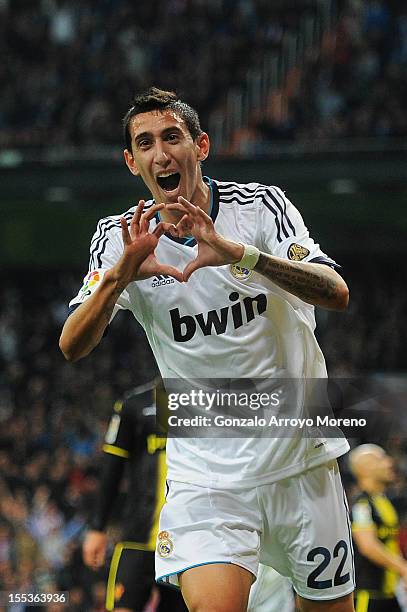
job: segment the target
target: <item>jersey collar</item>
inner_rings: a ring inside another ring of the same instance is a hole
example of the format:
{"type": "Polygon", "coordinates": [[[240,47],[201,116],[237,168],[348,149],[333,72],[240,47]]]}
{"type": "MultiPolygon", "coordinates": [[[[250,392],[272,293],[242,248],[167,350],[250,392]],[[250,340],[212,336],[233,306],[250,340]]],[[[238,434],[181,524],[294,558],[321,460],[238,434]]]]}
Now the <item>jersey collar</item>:
{"type": "MultiPolygon", "coordinates": [[[[210,192],[210,204],[209,215],[214,223],[217,217],[219,210],[219,193],[218,188],[216,182],[212,179],[208,177],[204,176],[203,181],[209,186],[210,192]]],[[[196,245],[196,240],[192,237],[185,237],[181,238],[175,237],[168,233],[164,233],[166,237],[173,241],[186,246],[192,247],[196,245]]],[[[159,212],[157,212],[155,216],[157,224],[161,221],[159,212]]]]}

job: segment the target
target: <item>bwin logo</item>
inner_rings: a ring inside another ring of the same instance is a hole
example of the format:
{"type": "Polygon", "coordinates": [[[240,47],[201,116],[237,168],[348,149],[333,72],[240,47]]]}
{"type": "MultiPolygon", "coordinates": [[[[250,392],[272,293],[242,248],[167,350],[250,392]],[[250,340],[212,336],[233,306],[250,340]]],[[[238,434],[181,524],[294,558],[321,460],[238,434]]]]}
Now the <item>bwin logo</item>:
{"type": "Polygon", "coordinates": [[[192,316],[188,315],[180,316],[180,312],[178,308],[170,310],[170,314],[174,339],[177,342],[187,342],[194,336],[197,328],[197,322],[204,336],[215,334],[219,335],[225,333],[230,318],[229,313],[231,313],[234,329],[236,329],[253,320],[256,315],[260,315],[267,310],[267,297],[263,294],[259,294],[254,297],[245,297],[242,302],[238,301],[240,296],[237,292],[233,292],[228,296],[232,302],[238,302],[230,306],[222,307],[219,312],[216,310],[207,311],[206,320],[203,313],[199,313],[192,316]],[[257,313],[255,313],[254,302],[257,306],[257,313]]]}
{"type": "Polygon", "coordinates": [[[153,277],[152,287],[159,287],[157,286],[167,285],[175,283],[175,279],[173,278],[168,275],[163,274],[153,277]]]}

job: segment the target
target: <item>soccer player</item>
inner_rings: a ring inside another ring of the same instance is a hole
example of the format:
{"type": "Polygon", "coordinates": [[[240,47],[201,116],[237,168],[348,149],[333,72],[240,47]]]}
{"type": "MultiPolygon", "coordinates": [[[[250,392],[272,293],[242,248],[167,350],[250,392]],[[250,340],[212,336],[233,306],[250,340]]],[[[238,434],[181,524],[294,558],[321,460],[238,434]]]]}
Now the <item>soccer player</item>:
{"type": "Polygon", "coordinates": [[[400,576],[407,586],[407,561],[402,557],[398,542],[398,517],[395,509],[385,493],[387,486],[394,480],[393,461],[383,448],[374,444],[364,444],[353,449],[349,455],[349,465],[357,481],[359,492],[353,502],[351,511],[352,519],[352,532],[355,543],[356,591],[355,595],[356,612],[400,612],[400,607],[396,598],[396,589],[400,576]]]}
{"type": "MultiPolygon", "coordinates": [[[[157,431],[156,420],[155,389],[156,381],[152,380],[135,388],[121,401],[116,402],[105,439],[101,477],[94,512],[83,545],[83,555],[85,564],[93,568],[102,567],[105,561],[107,540],[106,527],[117,499],[127,463],[129,483],[122,520],[122,539],[115,547],[111,562],[106,595],[106,609],[118,612],[141,612],[150,598],[154,581],[154,558],[159,516],[164,501],[166,473],[165,451],[166,437],[157,431]]],[[[174,590],[160,586],[157,612],[187,612],[181,595],[174,590]]]]}
{"type": "MultiPolygon", "coordinates": [[[[68,360],[75,361],[88,355],[100,341],[110,321],[119,309],[129,309],[144,327],[163,379],[242,378],[286,378],[308,380],[327,377],[324,359],[314,336],[314,306],[338,310],[347,309],[348,289],[335,264],[311,238],[299,212],[279,188],[256,183],[242,184],[202,176],[201,163],[209,156],[209,136],[201,129],[197,113],[174,93],[154,88],[136,97],[124,120],[126,165],[135,176],[141,176],[152,197],[121,215],[100,220],[92,241],[89,271],[80,292],[69,304],[73,309],[62,330],[59,346],[68,360]]],[[[159,581],[180,586],[190,612],[238,612],[246,610],[249,592],[261,560],[292,580],[302,612],[352,612],[354,587],[349,522],[336,458],[349,450],[345,439],[306,438],[300,431],[291,437],[223,439],[172,437],[167,444],[169,491],[161,516],[156,553],[156,576],[159,581]]]]}

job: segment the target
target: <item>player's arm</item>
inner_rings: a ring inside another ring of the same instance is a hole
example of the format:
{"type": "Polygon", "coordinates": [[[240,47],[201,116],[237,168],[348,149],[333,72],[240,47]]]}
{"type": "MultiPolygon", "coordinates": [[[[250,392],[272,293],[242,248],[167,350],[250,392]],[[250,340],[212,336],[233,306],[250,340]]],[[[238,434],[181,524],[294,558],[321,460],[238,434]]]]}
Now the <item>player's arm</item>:
{"type": "Polygon", "coordinates": [[[304,262],[296,262],[266,254],[261,252],[254,270],[267,278],[283,289],[311,304],[329,309],[342,311],[348,307],[349,293],[346,283],[338,273],[327,265],[304,262]]]}
{"type": "MultiPolygon", "coordinates": [[[[347,286],[341,276],[334,270],[326,265],[314,263],[291,261],[261,252],[255,265],[254,269],[283,289],[311,304],[334,310],[345,310],[348,304],[349,294],[347,286]]],[[[168,205],[167,208],[186,212],[186,214],[177,226],[178,235],[192,233],[198,242],[198,255],[196,259],[189,263],[184,272],[185,282],[195,270],[205,266],[218,266],[228,264],[240,264],[245,252],[243,245],[225,238],[217,233],[212,220],[203,210],[180,197],[179,204],[168,205]]]]}
{"type": "Polygon", "coordinates": [[[183,280],[182,273],[172,266],[160,264],[157,260],[154,253],[160,237],[164,232],[171,228],[171,224],[159,223],[152,232],[149,232],[149,223],[156,213],[163,208],[163,204],[155,204],[143,215],[144,200],[140,200],[128,229],[126,219],[121,218],[122,237],[124,248],[123,253],[115,265],[106,271],[100,284],[96,291],[71,314],[66,321],[61,334],[59,345],[66,359],[70,361],[76,361],[88,355],[99,343],[112,316],[114,308],[121,294],[131,282],[148,278],[157,274],[164,274],[171,275],[179,281],[183,280]]]}
{"type": "Polygon", "coordinates": [[[83,544],[83,559],[85,564],[94,569],[102,566],[105,562],[107,539],[106,528],[113,506],[118,494],[119,488],[123,473],[125,458],[107,453],[103,455],[102,466],[102,471],[92,516],[83,544]]]}
{"type": "Polygon", "coordinates": [[[89,522],[89,527],[83,545],[83,556],[85,564],[95,569],[103,565],[105,560],[107,539],[106,528],[118,494],[123,475],[125,463],[130,456],[131,449],[135,448],[133,437],[133,425],[131,415],[125,403],[118,401],[115,405],[106,434],[101,461],[101,471],[92,516],[89,522]]]}
{"type": "Polygon", "coordinates": [[[402,577],[404,582],[407,584],[407,561],[400,556],[388,550],[384,545],[377,537],[374,527],[370,528],[354,529],[352,534],[357,547],[361,555],[362,555],[377,565],[396,572],[402,577]]]}
{"type": "Polygon", "coordinates": [[[68,317],[63,327],[59,342],[60,349],[68,361],[76,361],[88,355],[99,343],[112,316],[115,305],[126,285],[121,280],[114,268],[106,271],[106,272],[97,290],[84,302],[77,307],[68,317]]]}

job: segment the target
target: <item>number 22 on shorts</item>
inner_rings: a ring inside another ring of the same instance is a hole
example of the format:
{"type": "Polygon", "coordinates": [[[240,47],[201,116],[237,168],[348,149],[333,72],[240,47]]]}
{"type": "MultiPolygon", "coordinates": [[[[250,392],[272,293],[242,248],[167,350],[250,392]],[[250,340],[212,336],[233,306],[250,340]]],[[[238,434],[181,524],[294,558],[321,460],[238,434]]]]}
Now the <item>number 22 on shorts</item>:
{"type": "Polygon", "coordinates": [[[307,561],[314,561],[317,556],[322,556],[322,560],[318,566],[309,574],[307,581],[307,586],[314,589],[324,589],[345,584],[350,580],[350,573],[348,572],[342,575],[342,571],[346,561],[348,553],[348,544],[343,540],[338,541],[333,550],[333,556],[326,547],[317,547],[310,550],[307,556],[307,561]],[[340,559],[333,579],[317,580],[320,575],[328,566],[332,560],[332,556],[340,559]]]}

